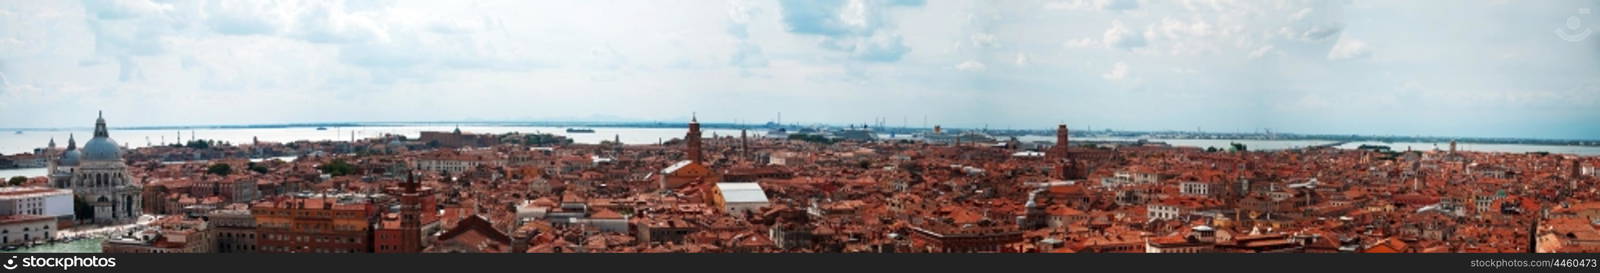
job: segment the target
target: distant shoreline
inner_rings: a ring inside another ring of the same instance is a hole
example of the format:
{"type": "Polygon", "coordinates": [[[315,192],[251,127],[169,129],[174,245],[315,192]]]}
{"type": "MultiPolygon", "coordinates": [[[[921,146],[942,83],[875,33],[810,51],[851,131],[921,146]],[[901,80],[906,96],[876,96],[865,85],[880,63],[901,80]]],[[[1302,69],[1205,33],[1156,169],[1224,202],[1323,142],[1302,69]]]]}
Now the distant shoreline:
{"type": "MultiPolygon", "coordinates": [[[[1460,144],[1505,144],[1600,147],[1600,139],[1558,139],[1495,137],[1402,136],[1310,134],[1282,133],[1235,133],[1162,130],[1158,131],[1074,130],[1072,135],[1078,137],[1220,140],[1311,140],[1345,142],[1444,143],[1455,141],[1460,144]]],[[[110,127],[115,130],[185,130],[208,129],[256,129],[381,127],[432,126],[482,126],[505,127],[525,126],[542,127],[654,128],[687,128],[686,124],[679,121],[625,121],[621,122],[577,121],[436,121],[432,122],[337,122],[233,125],[194,125],[110,127]]],[[[817,124],[787,124],[703,123],[701,127],[709,129],[736,129],[809,128],[819,127],[839,129],[848,128],[853,125],[817,124]]],[[[1054,129],[1021,130],[1017,129],[993,129],[945,127],[949,131],[981,131],[997,136],[1054,136],[1054,129]]],[[[928,128],[914,127],[893,127],[873,128],[881,133],[910,134],[928,131],[928,128]]],[[[90,127],[63,127],[59,128],[0,128],[0,131],[14,132],[86,130],[90,127]]]]}

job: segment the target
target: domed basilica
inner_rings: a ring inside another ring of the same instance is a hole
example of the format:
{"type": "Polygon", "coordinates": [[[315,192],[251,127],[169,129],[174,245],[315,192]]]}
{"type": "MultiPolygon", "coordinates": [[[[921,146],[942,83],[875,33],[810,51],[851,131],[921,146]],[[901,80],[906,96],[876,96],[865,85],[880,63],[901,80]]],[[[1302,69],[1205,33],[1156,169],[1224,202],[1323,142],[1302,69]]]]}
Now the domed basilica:
{"type": "MultiPolygon", "coordinates": [[[[102,224],[125,222],[136,220],[141,214],[140,186],[132,181],[131,175],[122,157],[122,149],[109,135],[103,115],[96,121],[93,137],[81,148],[77,147],[75,139],[69,136],[67,149],[58,156],[50,160],[48,169],[50,182],[54,187],[72,190],[76,198],[92,206],[92,222],[102,224]]],[[[80,219],[91,215],[79,215],[80,219]]],[[[54,146],[53,139],[50,146],[54,146]]]]}

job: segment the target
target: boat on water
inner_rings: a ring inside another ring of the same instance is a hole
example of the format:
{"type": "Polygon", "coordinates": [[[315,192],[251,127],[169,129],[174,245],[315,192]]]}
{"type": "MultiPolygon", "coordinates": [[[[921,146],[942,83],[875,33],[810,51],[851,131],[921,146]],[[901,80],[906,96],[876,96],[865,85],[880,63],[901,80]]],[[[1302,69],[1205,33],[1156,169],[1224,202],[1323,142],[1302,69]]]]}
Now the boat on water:
{"type": "Polygon", "coordinates": [[[15,134],[23,134],[23,131],[22,131],[18,130],[20,131],[15,131],[15,134]]]}
{"type": "Polygon", "coordinates": [[[586,128],[567,128],[566,131],[568,133],[592,133],[596,132],[592,129],[586,128]]]}
{"type": "Polygon", "coordinates": [[[325,127],[317,127],[316,130],[321,131],[325,131],[328,129],[325,127]]]}

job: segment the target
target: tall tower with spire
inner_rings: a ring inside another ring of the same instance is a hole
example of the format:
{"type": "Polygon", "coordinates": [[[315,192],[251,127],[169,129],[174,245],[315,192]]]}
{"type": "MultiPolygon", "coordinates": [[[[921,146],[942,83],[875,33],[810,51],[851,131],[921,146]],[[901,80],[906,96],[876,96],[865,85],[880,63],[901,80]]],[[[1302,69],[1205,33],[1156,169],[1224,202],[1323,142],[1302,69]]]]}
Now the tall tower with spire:
{"type": "Polygon", "coordinates": [[[421,242],[422,236],[421,226],[422,206],[422,199],[427,193],[420,190],[421,184],[417,179],[414,172],[408,172],[407,180],[399,186],[400,216],[400,225],[402,233],[400,240],[399,251],[412,253],[421,251],[423,247],[421,242]]]}
{"type": "Polygon", "coordinates": [[[686,148],[686,153],[690,161],[697,163],[702,163],[703,159],[702,154],[700,125],[697,120],[697,117],[692,116],[691,121],[688,125],[688,131],[685,136],[686,148]]]}

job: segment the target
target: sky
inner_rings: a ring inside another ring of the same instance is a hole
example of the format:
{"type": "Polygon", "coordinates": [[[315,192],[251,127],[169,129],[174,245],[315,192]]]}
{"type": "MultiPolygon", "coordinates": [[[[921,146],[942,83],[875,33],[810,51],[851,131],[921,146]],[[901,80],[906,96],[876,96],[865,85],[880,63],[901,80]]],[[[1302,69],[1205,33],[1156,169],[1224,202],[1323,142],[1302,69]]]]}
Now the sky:
{"type": "Polygon", "coordinates": [[[0,128],[87,127],[101,109],[112,126],[143,126],[384,121],[682,121],[762,123],[782,115],[784,123],[884,123],[888,125],[1046,129],[1063,122],[1075,129],[1261,131],[1296,133],[1600,139],[1600,38],[1579,35],[1600,28],[1600,1],[1440,1],[966,0],[380,1],[0,0],[0,128]]]}

